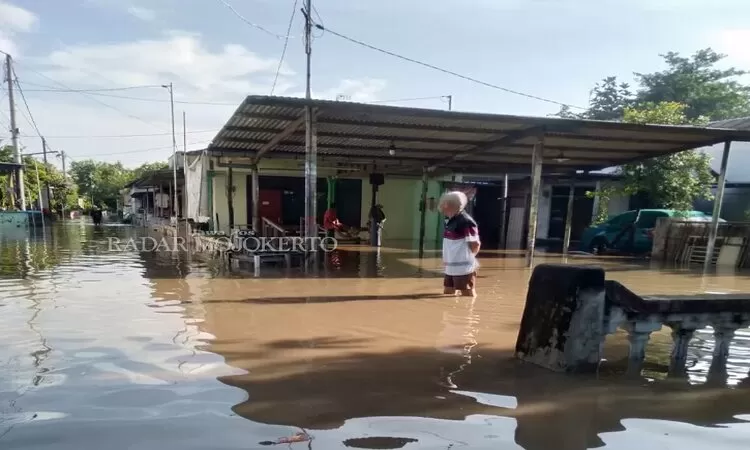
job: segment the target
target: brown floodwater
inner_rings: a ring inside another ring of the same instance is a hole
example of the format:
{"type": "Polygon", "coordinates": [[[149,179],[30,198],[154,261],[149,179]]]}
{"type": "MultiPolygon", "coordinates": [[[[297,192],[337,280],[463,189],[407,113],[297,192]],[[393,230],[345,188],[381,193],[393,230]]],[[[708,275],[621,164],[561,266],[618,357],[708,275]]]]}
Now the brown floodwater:
{"type": "MultiPolygon", "coordinates": [[[[189,255],[108,251],[108,237],[137,236],[142,229],[118,226],[99,228],[77,222],[49,228],[33,237],[19,231],[0,235],[0,449],[253,449],[257,448],[372,449],[512,449],[543,450],[703,448],[745,449],[750,435],[750,333],[741,330],[732,345],[726,380],[709,380],[708,372],[713,344],[710,330],[702,330],[691,343],[688,376],[677,380],[666,378],[671,340],[666,330],[653,335],[642,379],[625,378],[626,341],[621,333],[608,338],[602,370],[596,377],[562,375],[513,361],[512,353],[530,274],[518,253],[488,252],[482,256],[477,299],[437,296],[442,289],[439,258],[431,251],[421,260],[410,250],[344,248],[330,255],[314,274],[265,269],[261,277],[227,271],[222,265],[189,255]]],[[[608,275],[640,293],[750,292],[750,273],[719,272],[706,275],[687,269],[666,269],[639,262],[572,257],[567,263],[599,264],[608,268],[608,275]]],[[[561,257],[542,255],[537,261],[560,262],[561,257]]]]}

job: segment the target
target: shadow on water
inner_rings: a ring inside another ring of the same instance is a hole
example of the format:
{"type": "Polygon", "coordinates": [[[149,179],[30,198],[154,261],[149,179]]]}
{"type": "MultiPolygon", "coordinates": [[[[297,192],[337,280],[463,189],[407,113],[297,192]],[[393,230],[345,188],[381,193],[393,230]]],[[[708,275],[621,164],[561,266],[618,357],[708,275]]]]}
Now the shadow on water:
{"type": "MultiPolygon", "coordinates": [[[[291,425],[309,430],[345,428],[346,422],[353,418],[372,418],[376,434],[378,417],[423,417],[422,427],[405,436],[411,439],[427,433],[439,437],[447,444],[486,448],[491,444],[509,440],[502,433],[514,429],[512,442],[527,450],[580,450],[604,446],[603,434],[625,431],[628,419],[650,419],[685,423],[703,427],[719,427],[732,423],[747,423],[735,417],[750,412],[750,390],[692,386],[679,380],[625,383],[616,375],[597,379],[551,373],[513,360],[511,352],[477,348],[472,363],[466,364],[461,356],[441,355],[430,349],[413,348],[389,353],[350,352],[343,356],[319,357],[273,366],[257,365],[253,373],[221,378],[223,382],[249,392],[248,400],[234,407],[234,411],[250,420],[266,423],[291,425]],[[481,435],[443,433],[441,423],[428,420],[466,421],[474,417],[504,417],[510,428],[495,427],[488,421],[481,435]],[[451,384],[446,383],[445,374],[454,370],[451,384]]],[[[223,353],[229,362],[250,358],[263,358],[265,354],[223,353]]],[[[271,345],[265,351],[272,353],[279,350],[278,345],[271,345]]],[[[395,447],[363,447],[368,448],[399,448],[395,447]]]]}

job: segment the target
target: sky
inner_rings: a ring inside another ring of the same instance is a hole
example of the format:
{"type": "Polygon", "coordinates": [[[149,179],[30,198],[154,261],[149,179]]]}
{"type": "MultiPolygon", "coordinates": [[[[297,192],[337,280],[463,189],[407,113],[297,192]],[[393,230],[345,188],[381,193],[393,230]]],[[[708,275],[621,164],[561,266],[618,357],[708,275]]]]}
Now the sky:
{"type": "MultiPolygon", "coordinates": [[[[204,148],[247,95],[271,95],[295,0],[0,0],[0,50],[13,55],[14,69],[24,95],[16,91],[17,120],[25,153],[41,152],[42,144],[31,118],[53,151],[64,150],[71,160],[98,159],[134,167],[142,163],[167,160],[172,151],[169,91],[161,86],[173,82],[178,146],[182,149],[183,135],[182,117],[185,112],[188,150],[204,148]]],[[[707,46],[728,55],[725,64],[750,71],[750,3],[745,0],[716,0],[710,5],[701,0],[356,0],[314,0],[315,20],[332,30],[364,42],[506,88],[576,106],[586,106],[592,85],[611,74],[632,83],[634,72],[651,72],[665,68],[660,54],[673,50],[687,55],[707,46]]],[[[343,94],[348,100],[440,109],[447,109],[445,96],[452,95],[454,110],[545,116],[559,111],[558,105],[494,89],[384,55],[318,30],[312,45],[312,96],[332,100],[343,94]],[[390,102],[397,99],[426,98],[418,101],[390,102]]],[[[274,95],[305,96],[302,4],[299,0],[274,95]]],[[[0,140],[9,139],[7,85],[0,91],[0,140]]]]}

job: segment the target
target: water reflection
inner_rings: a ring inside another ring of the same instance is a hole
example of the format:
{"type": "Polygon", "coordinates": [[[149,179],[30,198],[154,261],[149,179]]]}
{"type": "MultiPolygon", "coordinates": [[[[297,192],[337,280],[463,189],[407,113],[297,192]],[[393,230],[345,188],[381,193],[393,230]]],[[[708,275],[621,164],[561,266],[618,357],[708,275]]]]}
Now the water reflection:
{"type": "MultiPolygon", "coordinates": [[[[442,297],[439,258],[419,258],[412,251],[342,249],[328,257],[314,278],[270,270],[259,279],[228,271],[222,266],[195,255],[109,252],[107,239],[145,232],[142,228],[94,227],[82,222],[48,227],[42,235],[0,235],[0,324],[6,335],[0,346],[0,446],[11,449],[139,448],[144,449],[266,448],[261,443],[290,442],[306,432],[312,438],[291,444],[292,448],[512,448],[532,450],[642,447],[646,449],[688,445],[726,449],[745,448],[750,432],[750,392],[747,388],[750,365],[750,333],[741,330],[731,349],[726,387],[707,383],[713,341],[709,329],[698,333],[690,349],[690,369],[685,380],[666,379],[670,341],[668,333],[655,334],[643,378],[634,384],[621,377],[627,346],[622,336],[612,336],[605,350],[608,360],[598,378],[569,377],[515,362],[512,353],[529,275],[519,254],[487,255],[483,258],[476,299],[442,297]]],[[[715,272],[706,278],[686,269],[658,269],[641,263],[601,260],[611,276],[642,294],[707,291],[750,292],[750,276],[715,272]]]]}

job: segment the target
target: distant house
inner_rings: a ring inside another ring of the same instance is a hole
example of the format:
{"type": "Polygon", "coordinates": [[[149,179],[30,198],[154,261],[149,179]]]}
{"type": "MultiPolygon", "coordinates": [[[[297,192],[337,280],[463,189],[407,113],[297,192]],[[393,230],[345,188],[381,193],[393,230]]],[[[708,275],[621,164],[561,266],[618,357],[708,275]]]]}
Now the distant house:
{"type": "MultiPolygon", "coordinates": [[[[725,190],[720,217],[729,221],[750,221],[750,169],[750,142],[732,142],[727,169],[725,190]]],[[[712,122],[709,126],[719,128],[727,128],[743,130],[750,130],[750,117],[745,117],[712,122]]],[[[711,167],[718,176],[724,144],[719,144],[702,150],[712,157],[711,167]]],[[[700,200],[695,203],[695,209],[712,214],[714,204],[713,200],[700,200]]],[[[712,193],[716,193],[715,186],[712,193]]]]}

